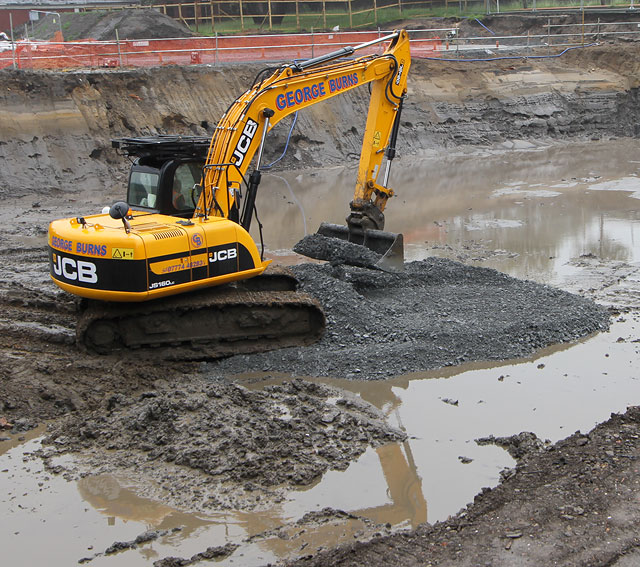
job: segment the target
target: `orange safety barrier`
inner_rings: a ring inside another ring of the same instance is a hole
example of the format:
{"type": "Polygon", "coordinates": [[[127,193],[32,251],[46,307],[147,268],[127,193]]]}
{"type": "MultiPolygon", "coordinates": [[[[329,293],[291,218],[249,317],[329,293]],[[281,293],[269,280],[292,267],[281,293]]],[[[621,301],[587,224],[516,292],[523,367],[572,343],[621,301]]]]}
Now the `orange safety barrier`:
{"type": "MultiPolygon", "coordinates": [[[[321,55],[348,45],[356,45],[376,39],[385,34],[380,32],[336,32],[327,33],[245,36],[228,36],[147,40],[97,41],[90,40],[75,42],[44,42],[20,41],[15,44],[15,54],[10,50],[0,51],[0,68],[12,66],[14,59],[18,69],[57,69],[87,67],[109,67],[150,66],[172,64],[215,64],[225,62],[272,62],[305,59],[321,55]]],[[[438,38],[424,39],[411,39],[411,50],[416,56],[437,55],[442,49],[442,40],[438,38]]],[[[358,56],[383,52],[384,44],[377,44],[357,52],[358,56]]]]}

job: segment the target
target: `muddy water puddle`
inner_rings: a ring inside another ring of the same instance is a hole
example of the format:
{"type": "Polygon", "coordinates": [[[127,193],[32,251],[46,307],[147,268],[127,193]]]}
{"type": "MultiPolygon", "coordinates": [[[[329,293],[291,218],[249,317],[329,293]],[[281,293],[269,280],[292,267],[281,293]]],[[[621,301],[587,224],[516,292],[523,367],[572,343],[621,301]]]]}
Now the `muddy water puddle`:
{"type": "MultiPolygon", "coordinates": [[[[464,154],[413,156],[395,160],[389,184],[397,191],[385,210],[387,231],[404,233],[406,260],[417,260],[433,255],[455,257],[506,272],[517,277],[555,284],[574,270],[566,263],[571,259],[585,254],[633,263],[640,259],[640,141],[627,139],[560,146],[531,146],[522,150],[497,150],[464,154]]],[[[261,189],[259,209],[268,249],[286,251],[307,232],[315,232],[322,221],[343,224],[352,195],[355,177],[355,164],[350,168],[338,168],[313,172],[268,174],[261,189]]]]}
{"type": "MultiPolygon", "coordinates": [[[[515,464],[503,448],[475,443],[476,439],[490,435],[506,436],[529,430],[554,443],[578,430],[585,431],[630,405],[640,404],[640,379],[638,375],[640,315],[635,311],[615,317],[610,330],[576,344],[549,348],[530,359],[498,364],[473,364],[375,382],[325,380],[329,383],[354,392],[381,409],[391,423],[407,431],[408,441],[368,450],[344,472],[330,471],[311,487],[290,493],[285,501],[259,513],[228,511],[204,515],[171,508],[158,501],[141,497],[140,479],[100,475],[71,482],[42,469],[41,460],[28,456],[39,447],[39,437],[0,442],[0,547],[14,565],[70,565],[85,557],[94,557],[88,565],[148,565],[166,556],[185,557],[230,542],[240,547],[218,565],[262,565],[373,533],[371,522],[405,528],[446,518],[466,505],[485,486],[496,486],[501,470],[515,464]],[[101,555],[114,541],[130,541],[149,529],[162,531],[155,540],[112,555],[101,555]],[[295,522],[308,513],[328,508],[350,512],[354,517],[297,526],[295,522]]],[[[583,269],[572,260],[581,257],[621,263],[637,275],[640,258],[640,160],[640,142],[626,140],[585,144],[578,147],[547,147],[406,158],[393,164],[392,185],[399,191],[387,209],[387,230],[405,233],[407,260],[439,255],[496,268],[515,276],[579,290],[583,269]]],[[[287,250],[307,232],[314,232],[321,221],[343,223],[353,183],[352,169],[265,175],[259,205],[267,246],[277,258],[297,261],[287,250]]],[[[237,377],[246,387],[259,388],[272,381],[274,375],[237,377]]],[[[585,285],[599,286],[610,272],[582,279],[585,285]]]]}
{"type": "MultiPolygon", "coordinates": [[[[357,512],[382,522],[394,520],[404,525],[415,525],[425,519],[431,523],[444,519],[469,503],[482,487],[497,485],[500,471],[516,464],[505,451],[495,446],[479,445],[474,440],[489,436],[509,436],[524,431],[534,432],[540,439],[555,442],[579,430],[586,432],[615,412],[624,412],[628,406],[640,403],[640,377],[637,372],[640,349],[640,314],[617,316],[610,330],[573,345],[552,346],[532,358],[503,364],[473,363],[459,367],[414,374],[387,381],[364,382],[341,380],[322,380],[327,383],[356,393],[382,410],[392,424],[404,429],[410,437],[405,443],[387,446],[362,458],[345,473],[328,473],[319,485],[300,495],[289,506],[292,510],[304,501],[309,509],[328,505],[357,512]]],[[[258,376],[247,378],[249,384],[261,383],[258,376]]]]}

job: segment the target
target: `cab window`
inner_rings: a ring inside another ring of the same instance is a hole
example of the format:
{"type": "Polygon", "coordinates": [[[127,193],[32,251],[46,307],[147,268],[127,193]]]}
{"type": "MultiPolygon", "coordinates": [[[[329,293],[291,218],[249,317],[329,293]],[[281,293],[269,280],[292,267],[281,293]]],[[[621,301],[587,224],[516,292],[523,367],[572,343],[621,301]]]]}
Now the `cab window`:
{"type": "Polygon", "coordinates": [[[193,210],[195,206],[193,199],[198,199],[199,195],[195,193],[192,199],[192,192],[194,185],[199,184],[201,180],[203,164],[195,162],[181,163],[177,168],[174,175],[172,202],[175,209],[179,211],[193,210]]]}
{"type": "Polygon", "coordinates": [[[150,172],[132,171],[130,175],[128,201],[129,205],[134,206],[138,206],[150,208],[155,208],[157,203],[159,174],[150,172]]]}

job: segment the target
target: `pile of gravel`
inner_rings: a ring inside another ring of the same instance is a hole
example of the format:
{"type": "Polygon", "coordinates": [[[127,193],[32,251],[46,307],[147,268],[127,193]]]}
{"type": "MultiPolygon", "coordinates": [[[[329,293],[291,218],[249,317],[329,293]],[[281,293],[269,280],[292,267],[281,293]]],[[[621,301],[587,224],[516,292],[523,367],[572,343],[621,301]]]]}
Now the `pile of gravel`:
{"type": "Polygon", "coordinates": [[[258,371],[279,371],[301,376],[325,376],[365,379],[376,379],[481,360],[505,360],[527,356],[546,346],[573,341],[609,327],[609,315],[606,309],[585,298],[544,285],[516,279],[494,270],[468,266],[448,259],[430,258],[424,261],[408,263],[403,273],[395,274],[338,264],[304,264],[293,268],[303,290],[320,300],[327,317],[327,329],[323,338],[315,345],[250,355],[242,355],[206,365],[205,372],[214,375],[258,371]]]}
{"type": "MultiPolygon", "coordinates": [[[[113,11],[95,10],[84,12],[64,12],[60,14],[61,20],[57,21],[58,15],[43,15],[33,27],[28,29],[31,39],[51,39],[56,31],[62,29],[65,41],[72,41],[86,39],[93,39],[101,41],[116,40],[116,29],[119,39],[157,39],[190,37],[194,35],[188,27],[180,22],[152,8],[136,8],[113,11]]],[[[16,33],[19,37],[23,30],[17,28],[16,33]]]]}

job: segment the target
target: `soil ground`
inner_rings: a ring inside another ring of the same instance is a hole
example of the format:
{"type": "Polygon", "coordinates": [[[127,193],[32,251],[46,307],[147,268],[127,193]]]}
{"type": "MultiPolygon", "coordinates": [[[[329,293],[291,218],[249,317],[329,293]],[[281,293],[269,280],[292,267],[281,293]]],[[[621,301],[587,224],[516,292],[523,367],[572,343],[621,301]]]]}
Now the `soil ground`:
{"type": "MultiPolygon", "coordinates": [[[[236,69],[169,69],[62,74],[3,71],[0,95],[2,180],[0,319],[0,427],[17,435],[50,418],[48,444],[40,454],[53,472],[78,477],[90,472],[136,471],[164,483],[163,500],[187,509],[258,509],[266,501],[277,501],[291,487],[309,483],[329,469],[343,469],[368,447],[403,438],[403,433],[386,425],[377,410],[346,393],[298,379],[255,393],[234,384],[234,374],[251,369],[294,375],[326,375],[379,380],[394,374],[476,360],[502,360],[522,356],[551,343],[571,341],[608,326],[609,312],[583,297],[448,260],[433,259],[408,265],[403,276],[333,263],[294,268],[305,289],[321,300],[330,323],[325,337],[313,347],[214,362],[157,364],[139,357],[97,357],[81,351],[73,344],[77,302],[50,284],[44,238],[48,220],[99,208],[118,198],[126,168],[109,147],[109,137],[160,132],[207,132],[228,103],[256,71],[247,66],[236,69]],[[55,458],[68,452],[82,457],[69,471],[59,467],[55,458]]],[[[518,464],[495,489],[482,492],[468,508],[444,522],[334,550],[297,562],[303,565],[547,565],[628,567],[639,563],[640,415],[632,408],[583,435],[575,435],[548,448],[530,440],[517,454],[518,464]]],[[[470,70],[461,63],[443,67],[433,62],[415,62],[411,98],[405,116],[406,152],[540,140],[560,141],[634,135],[638,116],[637,85],[640,47],[631,42],[572,52],[563,60],[484,63],[470,70]]],[[[285,166],[314,166],[321,147],[330,164],[358,151],[357,130],[351,133],[353,109],[339,104],[304,117],[295,155],[285,166]]],[[[167,559],[157,565],[183,565],[214,557],[213,552],[188,560],[167,559]]],[[[373,525],[362,533],[363,541],[387,529],[373,525]]],[[[522,445],[522,437],[495,441],[511,448],[522,445]]],[[[361,111],[365,102],[356,94],[348,100],[361,111]]],[[[286,134],[280,134],[271,152],[278,155],[286,134]]]]}

